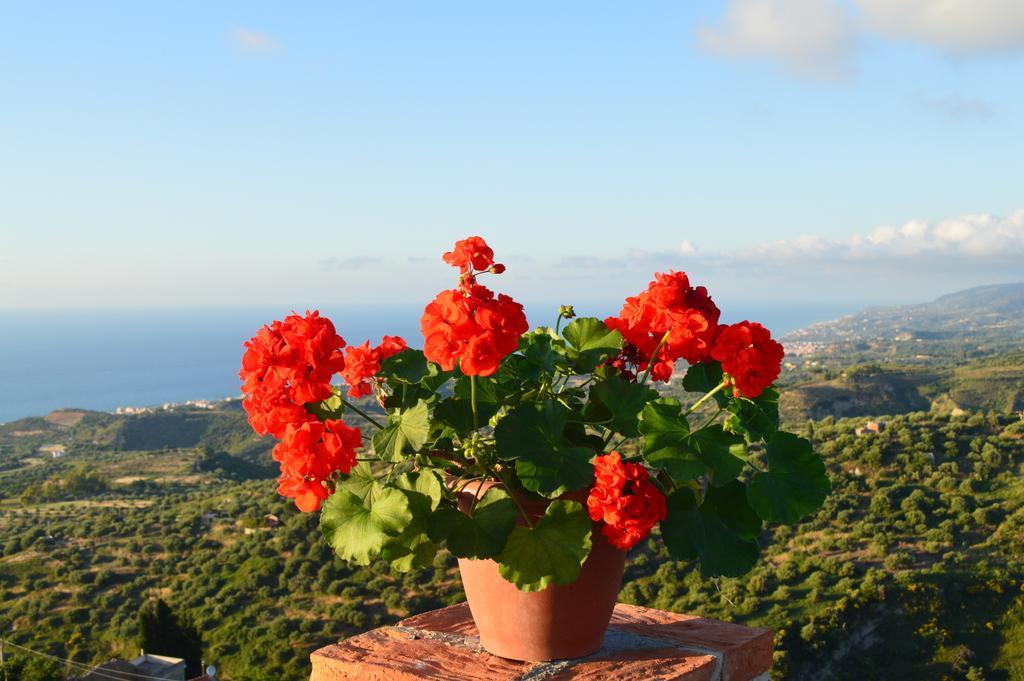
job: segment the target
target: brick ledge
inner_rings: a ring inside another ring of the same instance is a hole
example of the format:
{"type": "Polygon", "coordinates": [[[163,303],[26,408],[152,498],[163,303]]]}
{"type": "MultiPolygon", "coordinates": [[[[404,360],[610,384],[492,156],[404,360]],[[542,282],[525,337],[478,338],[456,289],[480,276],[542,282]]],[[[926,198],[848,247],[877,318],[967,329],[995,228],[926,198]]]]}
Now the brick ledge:
{"type": "Polygon", "coordinates": [[[467,604],[459,604],[408,618],[391,627],[383,627],[316,651],[311,657],[313,670],[310,681],[339,681],[358,678],[362,681],[421,681],[458,678],[473,681],[549,681],[613,678],[623,681],[655,680],[708,681],[767,681],[772,659],[773,637],[769,630],[621,604],[617,605],[602,650],[586,658],[538,663],[512,661],[490,655],[481,648],[467,604]]]}

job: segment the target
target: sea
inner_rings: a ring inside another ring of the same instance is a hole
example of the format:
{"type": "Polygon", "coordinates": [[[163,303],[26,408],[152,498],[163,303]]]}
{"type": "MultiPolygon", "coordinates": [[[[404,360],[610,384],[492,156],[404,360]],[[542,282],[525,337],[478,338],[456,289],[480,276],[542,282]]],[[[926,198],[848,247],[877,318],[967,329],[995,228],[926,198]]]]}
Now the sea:
{"type": "MultiPolygon", "coordinates": [[[[238,396],[240,384],[237,375],[243,343],[265,323],[288,314],[290,310],[254,306],[143,309],[0,310],[0,423],[46,414],[55,409],[72,408],[107,411],[129,406],[153,406],[199,399],[207,400],[238,396]]],[[[383,335],[402,335],[414,348],[422,345],[418,322],[423,306],[376,305],[321,308],[350,345],[369,339],[375,345],[383,335]]],[[[731,303],[723,306],[723,321],[756,320],[771,328],[776,337],[816,322],[837,318],[858,310],[858,305],[838,303],[771,303],[731,303]]],[[[535,303],[525,306],[531,326],[552,324],[558,304],[535,303]]],[[[576,306],[577,314],[603,317],[616,312],[619,305],[611,302],[576,306]]]]}

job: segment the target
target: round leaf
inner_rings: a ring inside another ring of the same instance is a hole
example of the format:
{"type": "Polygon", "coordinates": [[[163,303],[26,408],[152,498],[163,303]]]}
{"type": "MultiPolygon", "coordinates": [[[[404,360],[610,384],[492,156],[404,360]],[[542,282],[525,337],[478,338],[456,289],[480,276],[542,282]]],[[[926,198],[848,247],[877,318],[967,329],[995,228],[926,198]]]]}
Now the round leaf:
{"type": "Polygon", "coordinates": [[[345,490],[338,490],[325,501],[321,509],[320,528],[327,541],[342,559],[364,565],[369,564],[373,557],[379,553],[388,538],[399,535],[413,519],[406,493],[394,488],[383,488],[375,500],[365,499],[345,490]]]}
{"type": "Polygon", "coordinates": [[[813,450],[810,441],[780,430],[769,441],[766,448],[768,471],[756,473],[747,489],[747,496],[753,508],[763,520],[793,523],[818,509],[831,490],[822,460],[813,450]]]}
{"type": "Polygon", "coordinates": [[[491,487],[477,503],[471,516],[451,507],[440,509],[431,517],[429,535],[435,541],[446,540],[449,551],[456,556],[462,558],[483,559],[493,557],[501,551],[516,523],[517,511],[514,503],[505,491],[491,487]]]}
{"type": "Polygon", "coordinates": [[[698,505],[694,490],[682,488],[672,493],[667,499],[668,515],[661,525],[662,536],[671,555],[680,560],[700,559],[702,574],[709,576],[740,576],[750,570],[756,562],[760,550],[753,537],[760,528],[760,522],[746,503],[742,484],[735,481],[724,487],[709,489],[703,504],[698,505]]]}
{"type": "Polygon", "coordinates": [[[623,344],[623,338],[620,332],[610,329],[598,318],[576,318],[563,331],[563,335],[568,344],[568,356],[573,360],[576,371],[580,373],[587,373],[591,372],[608,358],[618,353],[623,344]]]}
{"type": "Polygon", "coordinates": [[[512,531],[504,548],[497,557],[500,575],[523,591],[540,591],[553,584],[568,584],[576,580],[583,564],[590,552],[592,523],[582,505],[571,501],[553,501],[533,528],[518,526],[512,531]]]}

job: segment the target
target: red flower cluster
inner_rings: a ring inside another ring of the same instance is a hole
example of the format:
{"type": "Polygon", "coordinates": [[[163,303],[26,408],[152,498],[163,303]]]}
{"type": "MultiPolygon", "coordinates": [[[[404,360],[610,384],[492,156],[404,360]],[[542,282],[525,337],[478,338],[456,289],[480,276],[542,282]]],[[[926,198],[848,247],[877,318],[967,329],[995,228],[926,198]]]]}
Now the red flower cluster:
{"type": "Polygon", "coordinates": [[[658,273],[645,291],[636,296],[628,298],[618,316],[605,319],[608,328],[620,330],[625,340],[623,352],[611,362],[630,377],[651,366],[650,375],[656,380],[668,382],[673,372],[676,360],[681,358],[692,364],[708,360],[717,329],[720,312],[704,287],[692,287],[685,272],[658,273]]]}
{"type": "Polygon", "coordinates": [[[330,378],[345,366],[342,350],[346,343],[336,332],[332,322],[315,311],[302,316],[293,314],[260,329],[256,336],[246,342],[240,374],[243,384],[242,390],[248,396],[243,403],[251,425],[261,435],[270,434],[281,439],[288,424],[305,415],[304,404],[319,401],[331,396],[330,378]]]}
{"type": "Polygon", "coordinates": [[[294,498],[297,507],[304,512],[315,512],[332,491],[327,482],[334,471],[346,473],[356,464],[356,450],[361,446],[361,432],[356,428],[350,427],[340,420],[320,421],[310,415],[304,422],[289,424],[284,439],[273,449],[273,458],[281,464],[281,473],[278,490],[281,495],[294,498]]]}
{"type": "Polygon", "coordinates": [[[622,351],[609,362],[631,380],[650,366],[650,375],[655,380],[667,382],[673,373],[676,360],[683,359],[690,364],[715,360],[720,362],[736,396],[756,397],[778,377],[784,352],[782,346],[771,338],[769,331],[759,324],[745,321],[738,324],[718,326],[720,312],[704,287],[692,287],[684,272],[657,273],[645,292],[627,299],[619,315],[605,320],[607,327],[620,330],[625,340],[622,351]]]}
{"type": "Polygon", "coordinates": [[[444,254],[445,261],[460,268],[462,274],[459,288],[440,292],[426,307],[421,319],[421,328],[425,339],[423,351],[427,359],[438,364],[445,370],[452,370],[458,361],[462,374],[488,376],[496,372],[503,358],[517,349],[520,336],[529,328],[522,306],[505,294],[494,295],[492,291],[476,282],[475,269],[499,273],[504,271],[504,267],[493,263],[493,252],[480,237],[471,237],[457,243],[454,251],[444,254]]]}
{"type": "Polygon", "coordinates": [[[407,348],[405,340],[397,336],[385,336],[376,348],[371,348],[368,340],[359,346],[349,346],[345,352],[345,364],[342,375],[349,387],[348,396],[356,398],[368,395],[372,390],[371,383],[375,374],[380,370],[382,362],[393,355],[407,348]]]}
{"type": "Polygon", "coordinates": [[[621,549],[629,549],[647,536],[654,525],[666,518],[667,510],[665,498],[650,481],[647,471],[639,464],[622,462],[620,454],[614,451],[606,455],[597,456],[594,463],[596,480],[587,499],[587,507],[590,518],[595,521],[603,521],[602,532],[612,545],[621,549]]]}
{"type": "Polygon", "coordinates": [[[757,322],[744,321],[736,324],[721,327],[710,356],[721,363],[727,379],[734,389],[734,395],[755,398],[779,376],[784,351],[783,346],[771,338],[770,331],[757,322]]]}
{"type": "Polygon", "coordinates": [[[331,322],[314,311],[302,316],[294,314],[263,328],[246,343],[240,374],[246,399],[242,402],[253,428],[260,435],[270,434],[282,441],[274,448],[274,458],[281,463],[280,494],[294,498],[301,511],[314,511],[329,494],[329,477],[335,471],[348,472],[355,463],[355,453],[361,442],[360,430],[346,426],[341,420],[322,423],[305,409],[305,404],[326,399],[333,394],[330,383],[333,375],[345,368],[344,341],[331,322]]]}

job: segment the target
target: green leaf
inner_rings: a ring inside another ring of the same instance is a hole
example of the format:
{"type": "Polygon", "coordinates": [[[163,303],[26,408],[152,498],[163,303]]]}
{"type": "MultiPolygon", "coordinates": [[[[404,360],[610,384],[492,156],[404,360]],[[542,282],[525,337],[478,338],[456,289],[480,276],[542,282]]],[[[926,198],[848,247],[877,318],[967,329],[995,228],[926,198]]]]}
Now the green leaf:
{"type": "Polygon", "coordinates": [[[696,393],[707,393],[719,385],[723,379],[723,371],[720,363],[716,362],[711,362],[707,363],[700,363],[690,366],[685,375],[683,381],[683,387],[686,391],[696,393]]]}
{"type": "Polygon", "coordinates": [[[411,384],[419,383],[429,374],[428,363],[422,351],[417,349],[407,348],[385,359],[381,364],[380,374],[384,375],[390,381],[396,381],[411,384]]]}
{"type": "Polygon", "coordinates": [[[421,400],[430,402],[437,397],[432,391],[424,389],[421,384],[410,384],[402,382],[390,383],[391,394],[386,397],[384,401],[384,406],[386,410],[390,412],[407,410],[412,408],[421,400]]]}
{"type": "Polygon", "coordinates": [[[428,498],[430,502],[430,511],[437,508],[443,495],[441,482],[436,474],[428,469],[415,472],[402,474],[395,478],[393,484],[400,489],[416,492],[428,498]]]}
{"type": "Polygon", "coordinates": [[[526,381],[538,381],[545,375],[550,376],[557,368],[568,369],[568,361],[565,355],[566,350],[562,339],[552,337],[549,329],[540,328],[520,337],[519,346],[523,358],[518,367],[519,378],[526,381]]]}
{"type": "Polygon", "coordinates": [[[641,413],[639,432],[644,435],[643,459],[652,467],[665,471],[674,480],[678,482],[697,478],[705,473],[706,466],[689,445],[689,424],[681,414],[681,407],[679,401],[669,398],[661,398],[645,405],[641,413]]]}
{"type": "Polygon", "coordinates": [[[744,539],[756,540],[762,529],[763,521],[750,506],[746,497],[746,487],[739,481],[732,481],[721,487],[713,487],[709,488],[701,506],[702,512],[713,514],[721,523],[744,539]]]}
{"type": "Polygon", "coordinates": [[[761,441],[769,439],[778,429],[779,423],[779,393],[775,388],[770,387],[763,390],[760,396],[752,400],[741,397],[730,398],[727,408],[732,414],[726,423],[731,432],[737,432],[745,435],[749,441],[761,441]]]}
{"type": "Polygon", "coordinates": [[[760,521],[747,504],[742,483],[734,481],[723,487],[709,488],[703,504],[698,505],[694,491],[684,487],[672,493],[667,499],[668,515],[661,525],[662,536],[671,555],[678,560],[700,559],[702,574],[709,576],[741,576],[750,570],[757,561],[759,550],[755,538],[760,528],[760,521]]]}
{"type": "Polygon", "coordinates": [[[339,491],[344,491],[352,493],[368,504],[373,502],[379,495],[382,488],[376,480],[367,462],[361,462],[354,466],[349,472],[338,484],[336,488],[339,491]]]}
{"type": "Polygon", "coordinates": [[[573,362],[577,373],[589,373],[606,360],[618,353],[623,344],[623,338],[619,331],[609,329],[600,319],[587,317],[574,319],[562,332],[569,346],[568,355],[573,362]]]}
{"type": "Polygon", "coordinates": [[[568,444],[575,447],[585,447],[590,449],[595,452],[603,451],[604,445],[603,439],[597,435],[588,432],[584,423],[568,421],[563,432],[563,437],[568,444]]]}
{"type": "Polygon", "coordinates": [[[564,406],[556,402],[548,400],[540,404],[530,403],[519,404],[498,421],[494,431],[497,453],[500,459],[515,459],[532,453],[538,456],[555,454],[559,448],[566,422],[567,410],[564,406]]]}
{"type": "Polygon", "coordinates": [[[591,460],[595,451],[584,447],[563,447],[549,452],[527,451],[516,462],[516,475],[525,489],[549,498],[555,498],[568,491],[582,489],[588,487],[593,483],[594,475],[591,460]]]}
{"type": "Polygon", "coordinates": [[[428,369],[427,374],[420,382],[420,388],[429,393],[433,393],[455,376],[456,370],[442,371],[438,365],[434,363],[428,363],[428,369]]]}
{"type": "MultiPolygon", "coordinates": [[[[723,372],[720,362],[701,363],[690,366],[683,380],[683,388],[688,392],[706,394],[720,385],[723,379],[723,372]]],[[[713,397],[719,407],[725,407],[729,400],[726,391],[717,392],[713,397]]]]}
{"type": "MultiPolygon", "coordinates": [[[[381,550],[381,557],[390,563],[394,569],[404,572],[414,569],[425,567],[431,564],[438,548],[428,535],[428,523],[431,516],[432,502],[430,497],[411,488],[398,487],[407,498],[411,519],[402,532],[393,538],[385,542],[381,550]]],[[[403,484],[414,485],[419,478],[404,477],[403,484]]]]}
{"type": "Polygon", "coordinates": [[[425,443],[430,433],[429,420],[429,410],[425,401],[419,400],[415,405],[407,409],[396,411],[389,415],[389,425],[385,428],[377,431],[372,438],[374,450],[378,457],[385,461],[399,461],[405,453],[418,451],[425,443]]]}
{"type": "Polygon", "coordinates": [[[665,447],[652,451],[645,451],[643,455],[644,461],[654,468],[664,471],[677,483],[696,479],[707,472],[705,464],[692,450],[678,447],[665,447]]]}
{"type": "Polygon", "coordinates": [[[448,507],[440,509],[431,517],[428,534],[432,540],[438,542],[446,540],[449,551],[454,555],[461,558],[482,559],[494,557],[501,551],[516,523],[517,511],[514,503],[505,491],[492,487],[480,498],[471,517],[457,509],[448,507]]]}
{"type": "Polygon", "coordinates": [[[681,413],[681,406],[677,400],[662,398],[646,405],[641,415],[640,431],[644,436],[644,459],[650,465],[665,471],[677,482],[695,479],[710,469],[712,473],[712,482],[716,485],[722,485],[734,479],[742,472],[747,453],[742,436],[725,432],[720,425],[714,425],[690,432],[687,420],[681,413]]]}
{"type": "Polygon", "coordinates": [[[742,436],[725,432],[721,425],[715,424],[691,433],[687,439],[687,446],[694,451],[712,472],[711,482],[718,487],[734,479],[742,472],[747,456],[747,450],[742,436]]]}
{"type": "Polygon", "coordinates": [[[658,396],[658,393],[642,384],[628,382],[619,377],[614,376],[593,386],[589,395],[590,399],[585,410],[586,417],[594,421],[610,420],[608,427],[621,434],[630,437],[638,435],[639,415],[647,403],[658,396]]]}
{"type": "Polygon", "coordinates": [[[399,535],[413,519],[406,493],[395,488],[383,488],[375,500],[364,500],[347,490],[338,490],[325,501],[321,509],[320,528],[327,541],[342,559],[366,566],[380,551],[389,538],[399,535]]]}
{"type": "Polygon", "coordinates": [[[590,463],[594,451],[585,447],[574,447],[567,444],[563,438],[568,410],[562,404],[549,400],[540,404],[526,403],[518,405],[500,420],[495,429],[496,450],[499,458],[505,460],[516,460],[517,477],[526,489],[548,497],[555,497],[571,489],[579,489],[589,486],[593,479],[593,469],[590,463]]]}
{"type": "MultiPolygon", "coordinates": [[[[477,388],[477,402],[478,408],[485,403],[499,404],[503,396],[502,388],[495,376],[476,376],[477,388]]],[[[455,397],[470,401],[472,392],[470,376],[462,376],[455,381],[453,393],[455,397]]]]}
{"type": "Polygon", "coordinates": [[[384,546],[381,553],[383,558],[388,561],[393,569],[399,572],[407,572],[432,566],[439,547],[422,532],[411,537],[400,539],[396,539],[384,546]]]}
{"type": "Polygon", "coordinates": [[[810,441],[780,430],[769,441],[766,448],[768,471],[755,474],[747,489],[747,496],[751,505],[763,520],[793,523],[818,509],[830,492],[831,488],[822,459],[813,451],[810,441]]]}
{"type": "Polygon", "coordinates": [[[521,590],[529,592],[542,590],[553,584],[567,584],[576,581],[583,563],[590,552],[592,523],[581,503],[569,501],[553,501],[533,528],[518,526],[513,529],[503,549],[496,558],[501,576],[521,590]]]}
{"type": "MultiPolygon", "coordinates": [[[[440,401],[434,408],[434,419],[450,427],[460,436],[468,435],[475,430],[471,400],[452,397],[440,401]]],[[[482,402],[478,400],[477,410],[478,414],[478,422],[479,426],[485,426],[490,418],[498,411],[498,405],[492,402],[482,402]]]]}
{"type": "Polygon", "coordinates": [[[344,412],[344,404],[340,395],[340,389],[336,386],[331,386],[332,395],[324,400],[317,402],[307,403],[305,406],[306,411],[316,416],[321,420],[336,419],[341,419],[344,412]]]}

